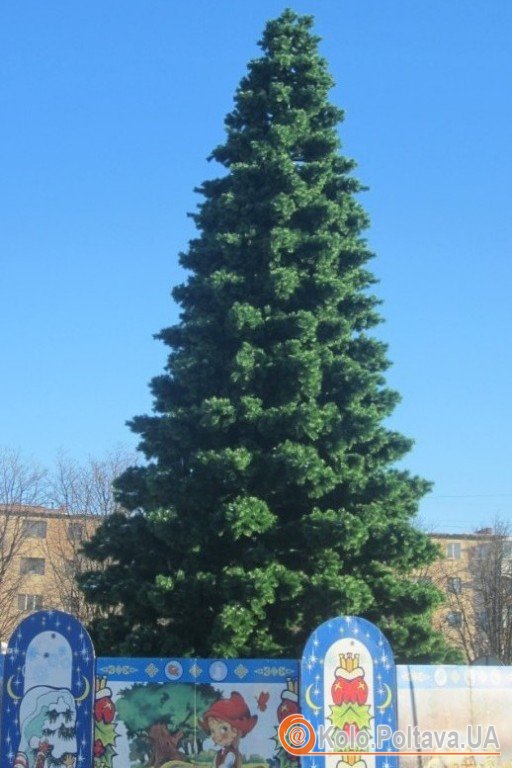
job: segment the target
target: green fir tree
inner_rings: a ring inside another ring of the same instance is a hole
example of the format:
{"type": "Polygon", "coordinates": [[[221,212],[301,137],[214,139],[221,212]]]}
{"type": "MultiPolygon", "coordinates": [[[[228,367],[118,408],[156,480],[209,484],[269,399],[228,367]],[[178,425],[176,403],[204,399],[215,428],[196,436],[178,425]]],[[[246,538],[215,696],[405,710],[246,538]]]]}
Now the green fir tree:
{"type": "Polygon", "coordinates": [[[431,585],[414,580],[412,572],[436,558],[436,547],[413,525],[419,502],[430,484],[395,465],[411,448],[411,441],[385,425],[399,398],[385,384],[386,346],[369,333],[380,321],[367,263],[372,256],[363,237],[369,221],[356,196],[363,188],[352,175],[355,163],[340,154],[338,127],[343,113],[327,100],[332,81],[311,29],[313,20],[288,10],[267,25],[260,44],[264,55],[252,61],[236,93],[234,110],[226,117],[226,141],[211,154],[226,172],[198,188],[203,199],[194,218],[199,233],[180,258],[190,277],[172,292],[181,309],[180,322],[158,334],[170,351],[165,373],[153,380],[154,414],[134,418],[130,426],[139,435],[148,466],[129,469],[118,482],[120,502],[136,515],[110,517],[86,549],[89,556],[109,565],[82,581],[87,597],[112,613],[91,627],[100,653],[224,656],[299,655],[310,631],[331,616],[350,614],[369,618],[386,633],[399,659],[411,661],[447,659],[450,652],[431,627],[431,614],[441,597],[431,585]]]}

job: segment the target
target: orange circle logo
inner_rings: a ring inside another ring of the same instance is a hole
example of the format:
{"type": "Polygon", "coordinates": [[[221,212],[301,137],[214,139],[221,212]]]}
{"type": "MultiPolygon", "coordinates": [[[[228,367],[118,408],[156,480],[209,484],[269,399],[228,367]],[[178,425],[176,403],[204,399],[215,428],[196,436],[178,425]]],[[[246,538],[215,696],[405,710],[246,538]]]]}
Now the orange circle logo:
{"type": "Polygon", "coordinates": [[[314,730],[311,724],[300,714],[293,714],[284,718],[280,724],[278,730],[278,735],[280,743],[289,754],[297,756],[308,754],[314,746],[316,739],[314,730]]]}

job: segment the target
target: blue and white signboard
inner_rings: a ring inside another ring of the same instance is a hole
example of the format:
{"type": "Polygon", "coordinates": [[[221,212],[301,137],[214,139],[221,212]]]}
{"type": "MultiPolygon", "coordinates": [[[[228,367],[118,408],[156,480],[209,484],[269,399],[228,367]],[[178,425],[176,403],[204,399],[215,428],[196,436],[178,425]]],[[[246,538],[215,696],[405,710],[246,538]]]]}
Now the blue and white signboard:
{"type": "Polygon", "coordinates": [[[0,768],[45,768],[48,764],[54,768],[92,768],[92,730],[95,687],[95,657],[90,637],[79,621],[69,615],[59,611],[42,611],[30,615],[19,624],[9,642],[3,670],[2,713],[0,756],[0,768]]]}
{"type": "Polygon", "coordinates": [[[305,768],[392,768],[398,768],[398,759],[389,737],[397,730],[397,710],[396,675],[394,659],[389,643],[377,627],[364,619],[347,616],[329,620],[315,630],[306,644],[301,663],[301,713],[312,726],[311,734],[315,733],[315,741],[310,750],[316,754],[301,756],[301,765],[305,768]]]}

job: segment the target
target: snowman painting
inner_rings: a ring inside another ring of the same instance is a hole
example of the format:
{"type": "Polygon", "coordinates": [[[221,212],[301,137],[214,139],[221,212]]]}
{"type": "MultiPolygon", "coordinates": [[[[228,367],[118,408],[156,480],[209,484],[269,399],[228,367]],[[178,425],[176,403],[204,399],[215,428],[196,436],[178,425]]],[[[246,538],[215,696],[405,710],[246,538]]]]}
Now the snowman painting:
{"type": "Polygon", "coordinates": [[[90,684],[94,679],[94,656],[88,635],[77,620],[61,612],[51,611],[34,614],[23,621],[11,639],[5,662],[4,695],[0,768],[89,768],[92,764],[92,727],[94,686],[90,684]]]}
{"type": "Polygon", "coordinates": [[[65,688],[53,688],[49,686],[37,686],[28,690],[21,701],[19,716],[21,737],[14,763],[14,768],[46,768],[47,764],[69,768],[74,768],[77,752],[76,729],[76,703],[69,689],[65,688]]]}

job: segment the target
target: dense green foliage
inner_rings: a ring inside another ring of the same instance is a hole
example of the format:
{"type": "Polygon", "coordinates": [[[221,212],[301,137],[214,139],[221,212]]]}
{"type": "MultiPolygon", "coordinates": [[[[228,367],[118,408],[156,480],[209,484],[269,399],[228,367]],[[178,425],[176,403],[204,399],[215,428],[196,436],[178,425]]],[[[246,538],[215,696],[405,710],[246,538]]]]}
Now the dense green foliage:
{"type": "Polygon", "coordinates": [[[429,483],[395,467],[412,442],[384,425],[399,397],[385,385],[386,346],[368,333],[379,322],[378,301],[368,290],[375,281],[365,266],[371,257],[362,234],[369,222],[355,195],[362,189],[351,173],[355,164],[341,155],[337,127],[343,116],[326,98],[332,82],[311,31],[312,20],[287,11],[267,25],[261,43],[263,56],[252,62],[236,93],[234,110],[226,117],[227,138],[211,155],[227,172],[199,187],[203,199],[195,216],[198,234],[180,260],[191,276],[172,293],[182,310],[179,323],[158,335],[171,349],[165,374],[152,380],[156,413],[132,420],[149,465],[128,470],[118,483],[122,505],[143,511],[130,518],[113,516],[86,550],[101,562],[110,557],[113,564],[83,581],[87,596],[105,607],[121,606],[121,611],[92,627],[100,651],[146,654],[255,655],[298,655],[314,626],[333,615],[354,614],[373,620],[387,634],[399,657],[414,660],[445,658],[446,647],[431,629],[430,613],[440,598],[434,587],[413,579],[410,572],[435,558],[435,548],[411,522],[429,483]]]}

